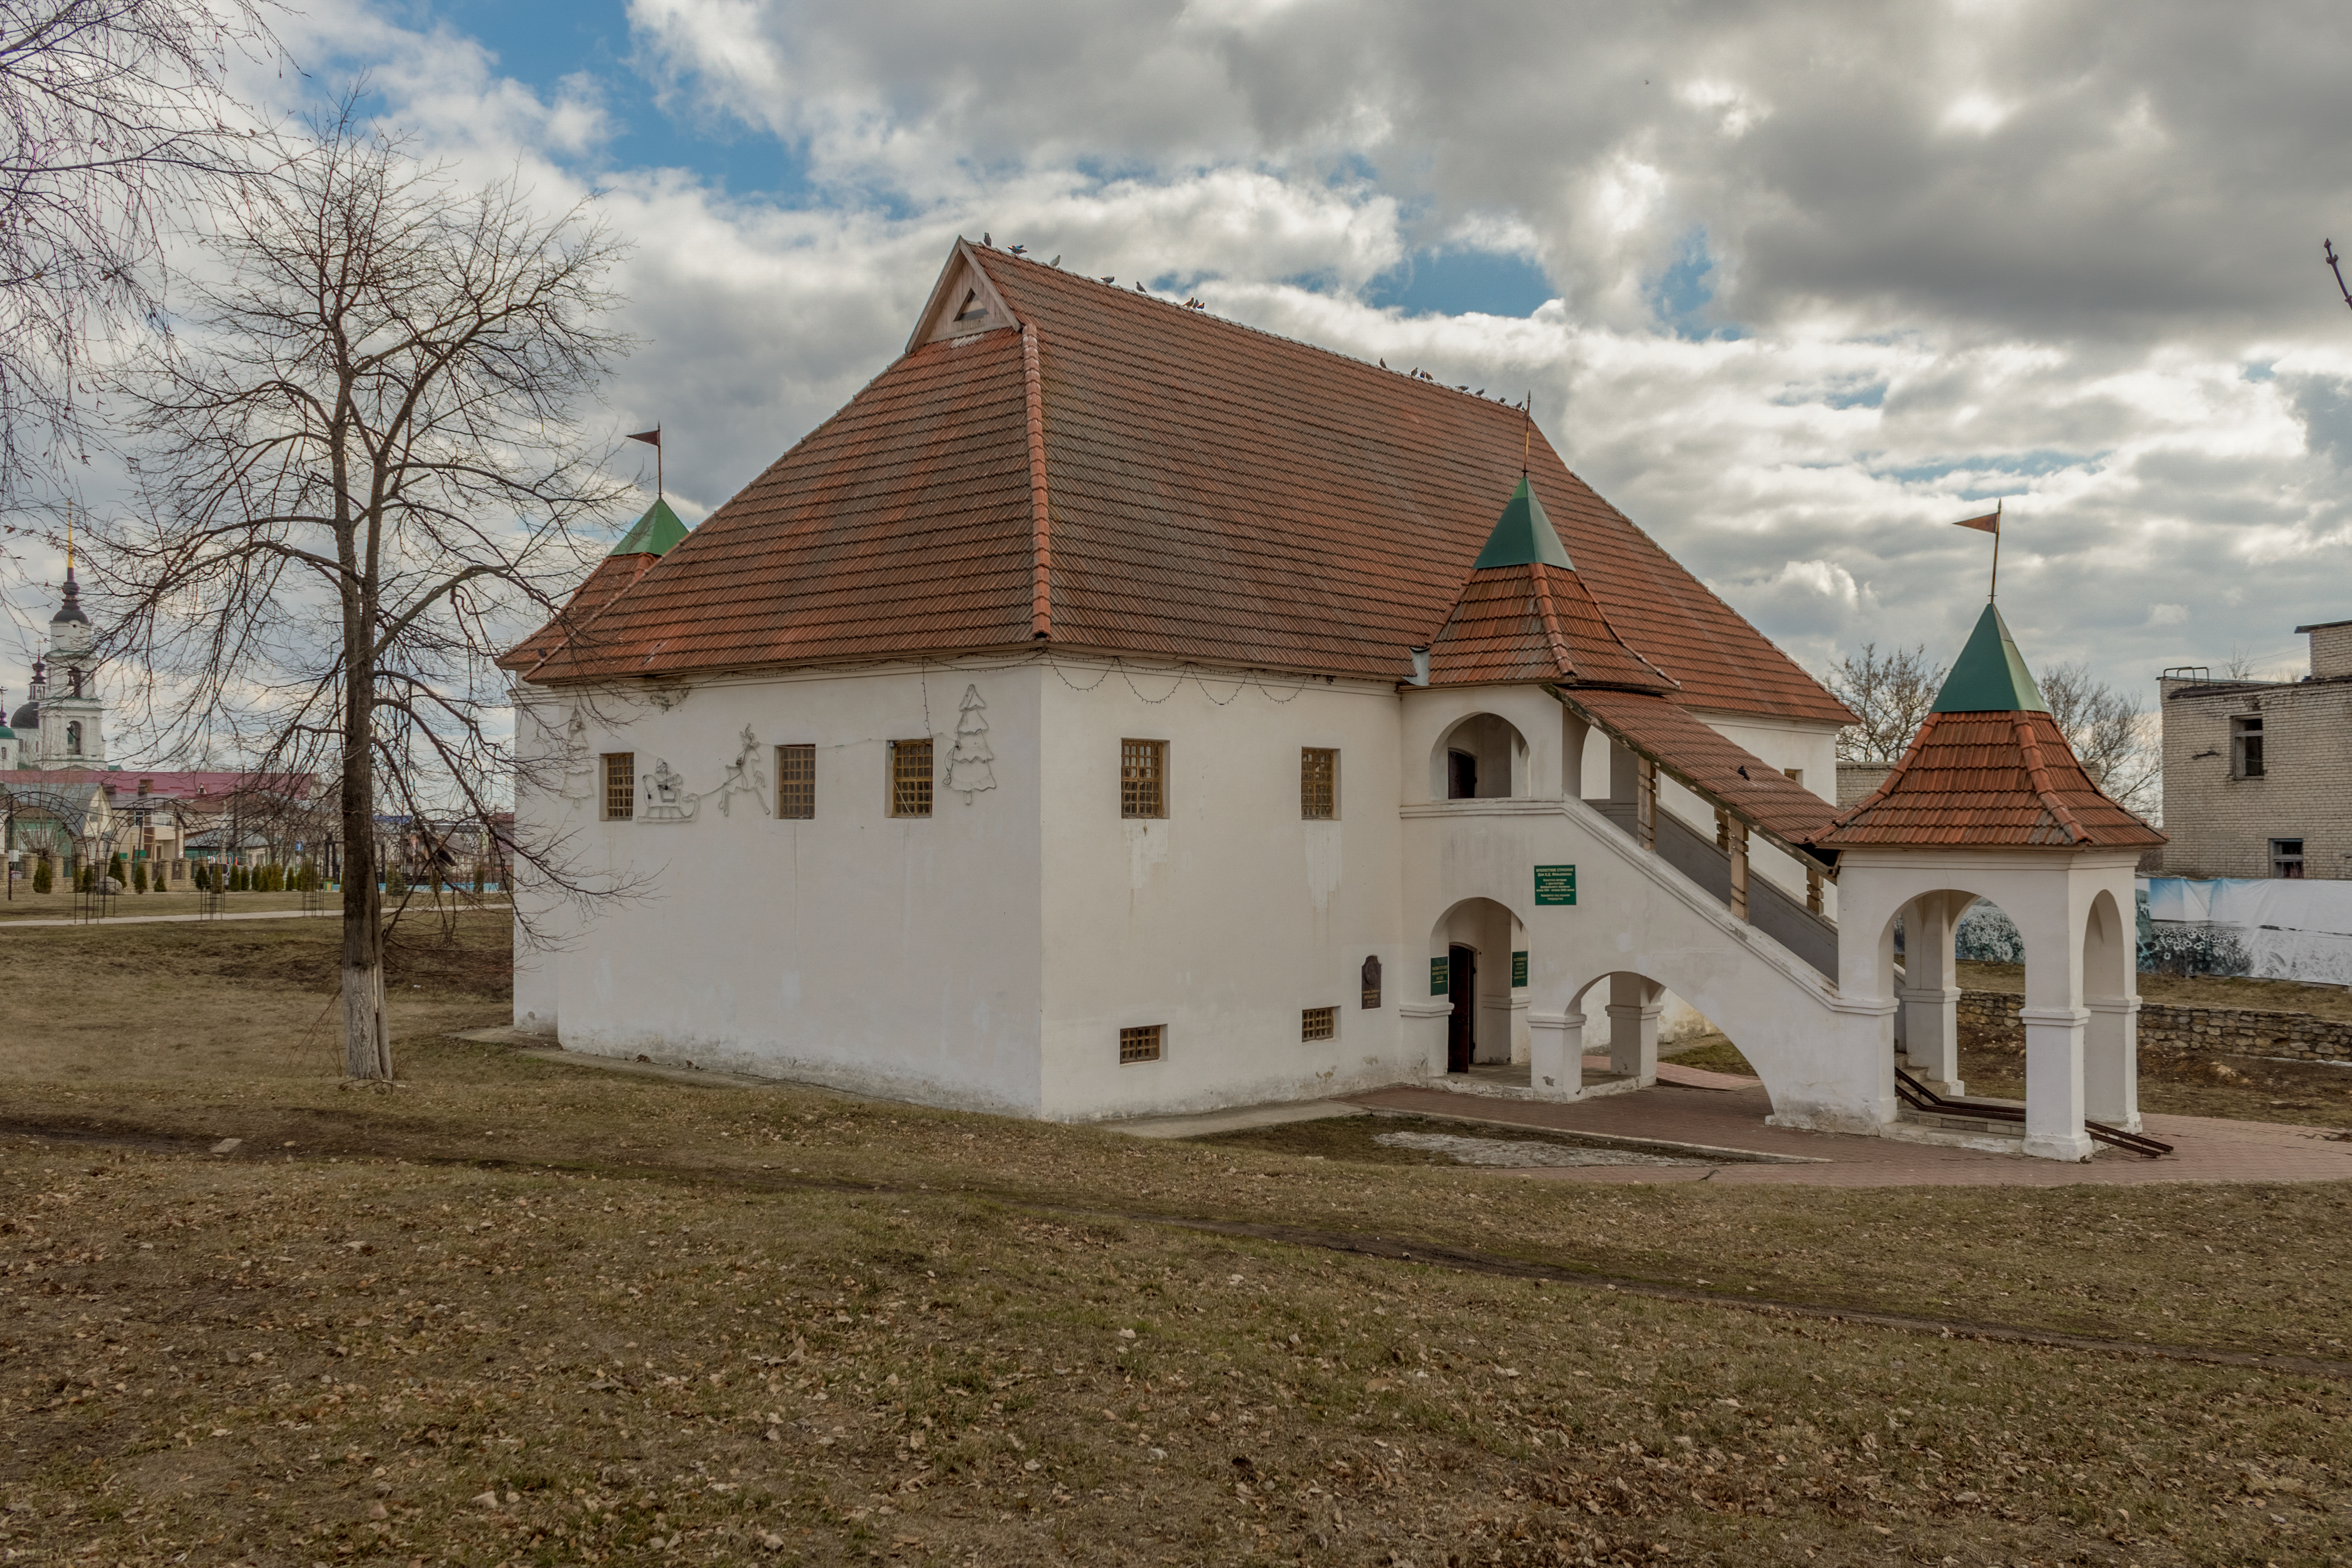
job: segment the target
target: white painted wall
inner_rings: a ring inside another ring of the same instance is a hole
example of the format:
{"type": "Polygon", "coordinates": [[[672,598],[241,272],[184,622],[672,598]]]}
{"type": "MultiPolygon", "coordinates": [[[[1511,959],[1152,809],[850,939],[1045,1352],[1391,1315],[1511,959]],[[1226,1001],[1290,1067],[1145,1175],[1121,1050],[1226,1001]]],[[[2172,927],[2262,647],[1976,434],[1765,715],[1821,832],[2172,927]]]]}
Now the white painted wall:
{"type": "Polygon", "coordinates": [[[1669,986],[1748,1051],[1790,1119],[1868,1124],[1878,1109],[1831,988],[1580,804],[1589,755],[1583,724],[1538,687],[1397,691],[1384,685],[1155,675],[1065,659],[1055,665],[909,669],[719,679],[593,697],[526,691],[525,737],[560,748],[575,711],[585,730],[543,773],[562,786],[520,794],[522,830],[567,840],[576,867],[636,884],[578,924],[526,880],[518,902],[551,946],[518,946],[517,1024],[555,1031],[567,1049],[801,1077],[874,1092],[1065,1120],[1163,1113],[1321,1095],[1419,1077],[1442,1051],[1445,1014],[1428,994],[1429,966],[1451,934],[1480,948],[1479,1057],[1525,1060],[1533,1015],[1560,1012],[1613,969],[1669,986]],[[687,822],[626,821],[602,821],[598,755],[631,750],[642,781],[665,759],[700,800],[687,822]],[[904,821],[887,815],[887,743],[928,734],[937,746],[935,816],[904,821]],[[966,798],[945,788],[960,698],[969,685],[983,696],[995,787],[966,798]],[[1120,815],[1120,740],[1168,743],[1168,816],[1146,821],[1120,815]],[[817,745],[817,818],[774,820],[773,746],[817,745]],[[1299,753],[1309,746],[1340,752],[1339,819],[1301,820],[1299,753]],[[1481,757],[1481,800],[1444,801],[1447,741],[1474,733],[1481,757]],[[1576,862],[1585,880],[1577,909],[1532,907],[1532,866],[1576,862]],[[1118,1030],[1142,1023],[1166,1029],[1161,1061],[1120,1066],[1118,1030]],[[715,793],[751,727],[760,796],[715,793]],[[1303,1009],[1339,1008],[1337,1040],[1302,1040],[1303,1009]],[[1380,1008],[1360,1007],[1361,964],[1372,955],[1384,971],[1380,1008]],[[1532,985],[1508,986],[1512,950],[1531,951],[1532,985]]]}
{"type": "Polygon", "coordinates": [[[1395,1082],[1419,1070],[1402,1057],[1396,1003],[1424,971],[1396,927],[1399,821],[1398,699],[1390,685],[1129,674],[1068,664],[1043,674],[1041,706],[1045,776],[1044,1114],[1076,1120],[1308,1097],[1395,1082]],[[1168,817],[1155,821],[1122,819],[1118,772],[1123,737],[1168,742],[1168,817]],[[1301,819],[1300,752],[1309,747],[1340,751],[1337,821],[1301,819]],[[1118,1030],[1157,1023],[1167,1031],[1160,1062],[1119,1065],[1118,1030]],[[1304,1009],[1338,1007],[1338,1038],[1313,1043],[1300,1039],[1304,1009]],[[1360,1008],[1360,968],[1369,955],[1383,965],[1381,1007],[1360,1008]]]}
{"type": "MultiPolygon", "coordinates": [[[[665,758],[696,793],[714,791],[747,724],[753,730],[764,800],[737,794],[723,815],[708,794],[687,823],[644,820],[600,821],[601,781],[592,770],[571,775],[585,800],[533,791],[521,800],[524,829],[565,833],[575,862],[638,884],[635,895],[611,899],[519,973],[515,1012],[522,1028],[551,1016],[565,1049],[807,1078],[869,1092],[1037,1115],[1042,1109],[1037,1057],[1043,963],[1038,721],[1039,668],[961,671],[939,668],[698,682],[667,711],[633,694],[600,695],[587,708],[586,752],[634,751],[641,781],[665,758]],[[966,685],[982,694],[996,788],[966,798],[940,788],[931,819],[894,819],[887,814],[887,742],[932,735],[942,781],[966,685]],[[817,746],[815,820],[776,821],[772,747],[804,741],[817,746]]],[[[546,896],[525,888],[523,901],[544,912],[546,896]]]]}

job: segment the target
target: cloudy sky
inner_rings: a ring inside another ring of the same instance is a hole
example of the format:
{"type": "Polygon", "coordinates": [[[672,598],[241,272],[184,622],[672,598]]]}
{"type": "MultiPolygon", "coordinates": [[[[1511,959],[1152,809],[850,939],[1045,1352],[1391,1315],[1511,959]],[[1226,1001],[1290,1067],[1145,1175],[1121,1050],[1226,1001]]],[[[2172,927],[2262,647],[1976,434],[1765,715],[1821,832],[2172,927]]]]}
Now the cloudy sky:
{"type": "Polygon", "coordinates": [[[642,347],[610,392],[614,427],[666,424],[671,491],[690,521],[722,500],[888,362],[959,233],[1203,299],[1219,313],[1342,351],[1535,400],[1540,423],[1573,467],[1810,665],[1863,643],[1921,642],[1948,658],[1982,601],[1986,540],[1948,524],[2006,497],[2002,606],[2036,664],[2075,658],[2147,694],[2159,666],[2250,656],[2265,671],[2299,660],[2298,622],[2352,617],[2352,318],[2320,259],[2323,236],[2352,244],[2352,16],[2333,5],[2088,4],[1391,4],[1325,0],[449,0],[407,5],[320,0],[286,35],[309,76],[256,79],[287,106],[369,71],[383,117],[484,175],[522,164],[550,203],[592,189],[637,249],[621,281],[642,347]]]}

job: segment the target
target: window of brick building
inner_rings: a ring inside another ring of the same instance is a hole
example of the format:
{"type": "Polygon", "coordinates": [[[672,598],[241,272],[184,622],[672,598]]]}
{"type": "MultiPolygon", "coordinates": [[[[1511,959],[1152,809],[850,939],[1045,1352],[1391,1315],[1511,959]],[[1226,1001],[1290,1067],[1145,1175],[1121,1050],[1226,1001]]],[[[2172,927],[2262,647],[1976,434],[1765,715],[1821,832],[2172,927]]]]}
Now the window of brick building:
{"type": "Polygon", "coordinates": [[[1302,1013],[1302,1040],[1309,1041],[1328,1040],[1336,1038],[1338,1012],[1336,1006],[1305,1009],[1302,1013]]]}
{"type": "Polygon", "coordinates": [[[1301,784],[1302,818],[1307,820],[1333,820],[1337,818],[1337,785],[1339,753],[1335,748],[1302,748],[1301,784]]]}
{"type": "Polygon", "coordinates": [[[814,817],[814,744],[779,746],[776,749],[778,789],[777,817],[787,820],[809,820],[814,817]]]}
{"type": "Polygon", "coordinates": [[[1160,1061],[1162,1057],[1164,1025],[1121,1028],[1119,1033],[1119,1061],[1121,1065],[1160,1061]]]}
{"type": "Polygon", "coordinates": [[[933,741],[929,738],[895,741],[889,743],[890,758],[891,815],[898,817],[929,817],[932,813],[933,793],[933,741]]]}
{"type": "Polygon", "coordinates": [[[633,753],[604,754],[602,759],[604,789],[604,819],[609,821],[630,821],[634,815],[635,773],[633,753]]]}
{"type": "Polygon", "coordinates": [[[2263,721],[2260,716],[2233,716],[2231,720],[2231,773],[2234,778],[2256,778],[2265,776],[2263,721]]]}
{"type": "Polygon", "coordinates": [[[2273,877],[2299,880],[2305,877],[2304,839],[2273,839],[2270,841],[2270,856],[2273,877]]]}
{"type": "Polygon", "coordinates": [[[1162,818],[1166,816],[1166,741],[1123,739],[1121,743],[1121,810],[1123,818],[1162,818]]]}

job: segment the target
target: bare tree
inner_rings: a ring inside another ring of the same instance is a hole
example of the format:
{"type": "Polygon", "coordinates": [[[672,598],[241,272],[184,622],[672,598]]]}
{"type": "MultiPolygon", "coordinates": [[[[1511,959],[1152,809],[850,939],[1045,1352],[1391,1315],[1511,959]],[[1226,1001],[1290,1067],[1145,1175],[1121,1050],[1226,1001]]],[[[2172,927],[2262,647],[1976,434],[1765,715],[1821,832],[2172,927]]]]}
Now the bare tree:
{"type": "Polygon", "coordinates": [[[620,248],[583,209],[544,216],[515,182],[463,190],[390,141],[359,132],[346,110],[215,238],[220,279],[202,287],[180,355],[149,357],[133,427],[145,444],[137,470],[152,517],[102,528],[95,554],[127,666],[156,671],[183,737],[208,727],[245,737],[257,771],[333,767],[344,881],[341,968],[346,1070],[354,1078],[387,1078],[393,1070],[383,1013],[379,801],[414,823],[456,816],[493,824],[511,765],[506,689],[491,661],[580,580],[588,547],[574,528],[606,518],[629,487],[603,475],[579,417],[625,340],[599,323],[615,302],[603,282],[620,248]]]}
{"type": "Polygon", "coordinates": [[[2087,663],[2077,661],[2045,669],[2037,683],[2053,718],[2089,775],[2110,798],[2129,809],[2141,811],[2152,805],[2160,773],[2161,747],[2150,735],[2152,721],[2137,699],[2093,678],[2087,663]]]}
{"type": "Polygon", "coordinates": [[[257,55],[274,47],[258,3],[188,4],[184,0],[0,0],[0,496],[14,490],[28,466],[54,463],[89,434],[90,343],[123,324],[156,325],[162,304],[163,242],[174,207],[255,176],[254,131],[226,95],[226,70],[239,50],[257,55]]]}
{"type": "Polygon", "coordinates": [[[1841,761],[1890,764],[1899,760],[1932,707],[1948,670],[1927,660],[1924,644],[1906,651],[1898,647],[1881,654],[1874,643],[1865,643],[1857,653],[1846,655],[1828,674],[1831,692],[1859,716],[1859,721],[1840,731],[1836,754],[1841,761]]]}

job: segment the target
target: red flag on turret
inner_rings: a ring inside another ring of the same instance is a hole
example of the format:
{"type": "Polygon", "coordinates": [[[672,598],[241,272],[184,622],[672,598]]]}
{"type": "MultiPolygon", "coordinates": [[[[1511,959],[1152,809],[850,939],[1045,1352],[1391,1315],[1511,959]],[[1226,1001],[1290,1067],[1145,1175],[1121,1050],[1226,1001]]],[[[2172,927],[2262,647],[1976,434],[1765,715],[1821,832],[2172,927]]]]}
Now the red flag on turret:
{"type": "Polygon", "coordinates": [[[1998,510],[1994,513],[1958,521],[1954,525],[1998,535],[2000,530],[2001,513],[1998,510]]]}
{"type": "Polygon", "coordinates": [[[635,441],[646,443],[659,449],[662,445],[660,426],[650,431],[632,434],[625,438],[635,441]]]}

